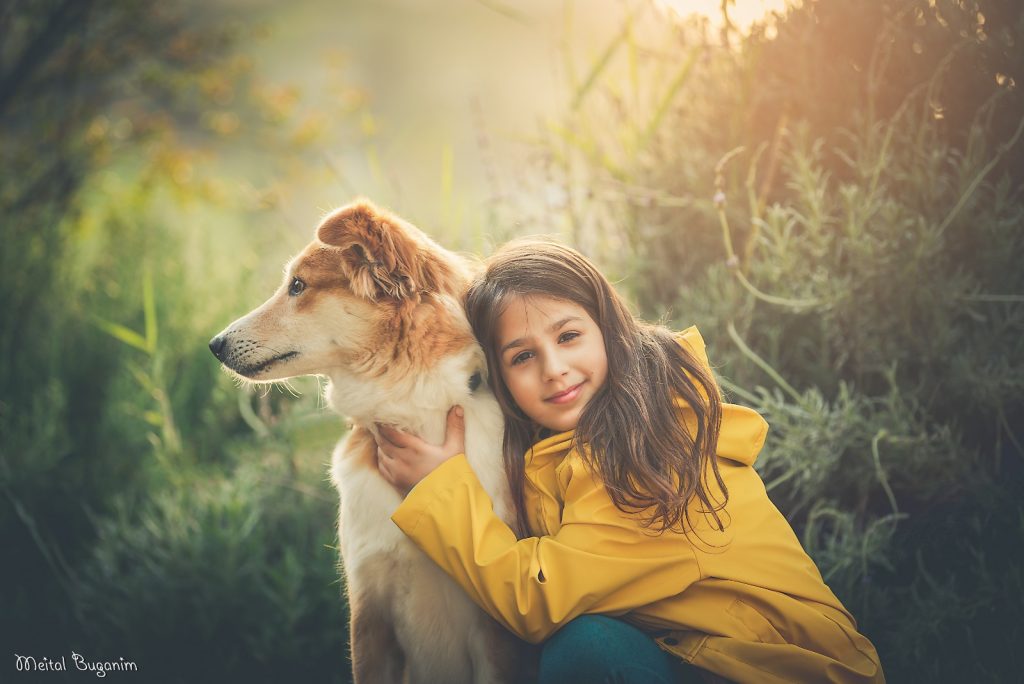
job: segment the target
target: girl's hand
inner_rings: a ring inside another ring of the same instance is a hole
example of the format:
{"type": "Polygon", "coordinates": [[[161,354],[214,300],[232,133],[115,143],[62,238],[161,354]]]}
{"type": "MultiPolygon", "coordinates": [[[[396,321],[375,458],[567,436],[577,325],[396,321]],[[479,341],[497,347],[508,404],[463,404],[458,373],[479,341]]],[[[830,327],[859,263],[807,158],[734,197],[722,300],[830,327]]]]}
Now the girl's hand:
{"type": "Polygon", "coordinates": [[[465,431],[462,408],[456,405],[448,412],[444,444],[436,445],[424,441],[418,437],[377,423],[378,430],[381,436],[378,440],[378,469],[382,476],[404,496],[421,480],[449,458],[464,452],[464,439],[465,431]]]}

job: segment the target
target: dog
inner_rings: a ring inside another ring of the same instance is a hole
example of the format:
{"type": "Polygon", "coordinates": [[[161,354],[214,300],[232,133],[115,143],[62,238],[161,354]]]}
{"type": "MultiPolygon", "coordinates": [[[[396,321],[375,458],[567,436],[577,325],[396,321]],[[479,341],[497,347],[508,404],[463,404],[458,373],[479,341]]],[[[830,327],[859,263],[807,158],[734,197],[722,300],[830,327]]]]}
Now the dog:
{"type": "Polygon", "coordinates": [[[326,216],[317,227],[314,240],[287,264],[284,282],[267,302],[234,322],[210,341],[210,349],[225,368],[247,380],[263,384],[307,374],[327,377],[326,400],[335,411],[351,420],[352,428],[333,451],[330,474],[340,496],[338,529],[350,616],[350,648],[354,679],[358,684],[398,683],[512,682],[518,675],[522,644],[472,602],[462,590],[389,520],[402,498],[378,473],[375,424],[389,424],[439,444],[443,439],[448,408],[457,403],[464,408],[467,458],[493,502],[495,513],[511,525],[514,515],[501,455],[503,416],[485,381],[486,364],[463,311],[462,299],[472,276],[472,262],[444,249],[402,218],[361,199],[326,216]]]}

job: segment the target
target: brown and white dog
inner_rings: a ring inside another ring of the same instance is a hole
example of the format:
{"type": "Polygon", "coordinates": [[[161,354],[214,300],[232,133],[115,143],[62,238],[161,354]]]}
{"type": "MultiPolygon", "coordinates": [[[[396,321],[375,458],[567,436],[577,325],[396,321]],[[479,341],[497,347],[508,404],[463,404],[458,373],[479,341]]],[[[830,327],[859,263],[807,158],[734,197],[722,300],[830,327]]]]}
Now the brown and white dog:
{"type": "Polygon", "coordinates": [[[514,681],[520,643],[480,609],[444,572],[416,548],[389,519],[401,498],[378,473],[374,423],[390,424],[439,444],[443,439],[447,410],[456,403],[464,407],[467,456],[500,517],[511,523],[512,508],[501,460],[503,417],[483,378],[486,362],[466,320],[461,301],[471,275],[468,262],[443,248],[405,221],[361,199],[327,216],[317,228],[316,239],[288,264],[283,284],[263,305],[236,321],[211,340],[210,348],[225,367],[249,381],[270,382],[303,375],[321,375],[329,379],[326,395],[331,408],[352,420],[353,428],[334,450],[330,475],[340,494],[339,536],[351,617],[350,634],[354,678],[359,684],[385,682],[441,683],[514,681]]]}

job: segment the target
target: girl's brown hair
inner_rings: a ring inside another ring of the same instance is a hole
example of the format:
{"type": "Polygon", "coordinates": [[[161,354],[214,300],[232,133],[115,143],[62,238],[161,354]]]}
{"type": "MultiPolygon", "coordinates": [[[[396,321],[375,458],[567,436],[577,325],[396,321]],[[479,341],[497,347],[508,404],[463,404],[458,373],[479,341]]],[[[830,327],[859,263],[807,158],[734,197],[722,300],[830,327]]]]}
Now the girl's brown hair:
{"type": "Polygon", "coordinates": [[[574,444],[589,446],[579,452],[589,467],[597,472],[616,506],[625,513],[641,513],[644,526],[663,531],[670,528],[692,528],[687,503],[696,497],[703,511],[713,516],[717,529],[724,528],[718,514],[729,496],[716,464],[717,440],[721,422],[721,398],[711,372],[683,347],[669,329],[637,320],[608,281],[588,259],[574,249],[548,241],[520,240],[505,245],[486,261],[484,272],[471,284],[466,297],[466,311],[474,333],[486,353],[490,386],[506,416],[503,449],[505,467],[516,508],[519,536],[529,534],[524,507],[525,453],[543,436],[540,429],[518,408],[502,378],[496,338],[497,321],[510,302],[517,297],[544,296],[570,301],[584,308],[603,332],[608,366],[606,381],[582,412],[574,434],[574,444]],[[692,436],[680,418],[676,400],[684,400],[696,414],[696,434],[692,436]],[[712,474],[725,499],[718,503],[709,492],[708,473],[712,474]]]}

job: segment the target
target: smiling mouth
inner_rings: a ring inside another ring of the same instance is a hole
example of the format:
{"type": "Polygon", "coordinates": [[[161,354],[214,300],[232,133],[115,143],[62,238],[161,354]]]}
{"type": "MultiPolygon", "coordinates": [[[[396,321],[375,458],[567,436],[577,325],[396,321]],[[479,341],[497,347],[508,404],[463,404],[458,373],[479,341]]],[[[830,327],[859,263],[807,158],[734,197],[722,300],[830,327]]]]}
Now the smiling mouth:
{"type": "Polygon", "coordinates": [[[545,399],[546,402],[559,404],[571,401],[577,397],[584,382],[584,381],[564,391],[549,397],[545,399]]]}
{"type": "Polygon", "coordinates": [[[237,370],[238,374],[248,377],[252,377],[266,370],[277,363],[287,360],[298,355],[298,351],[291,351],[265,360],[252,366],[237,370]]]}

